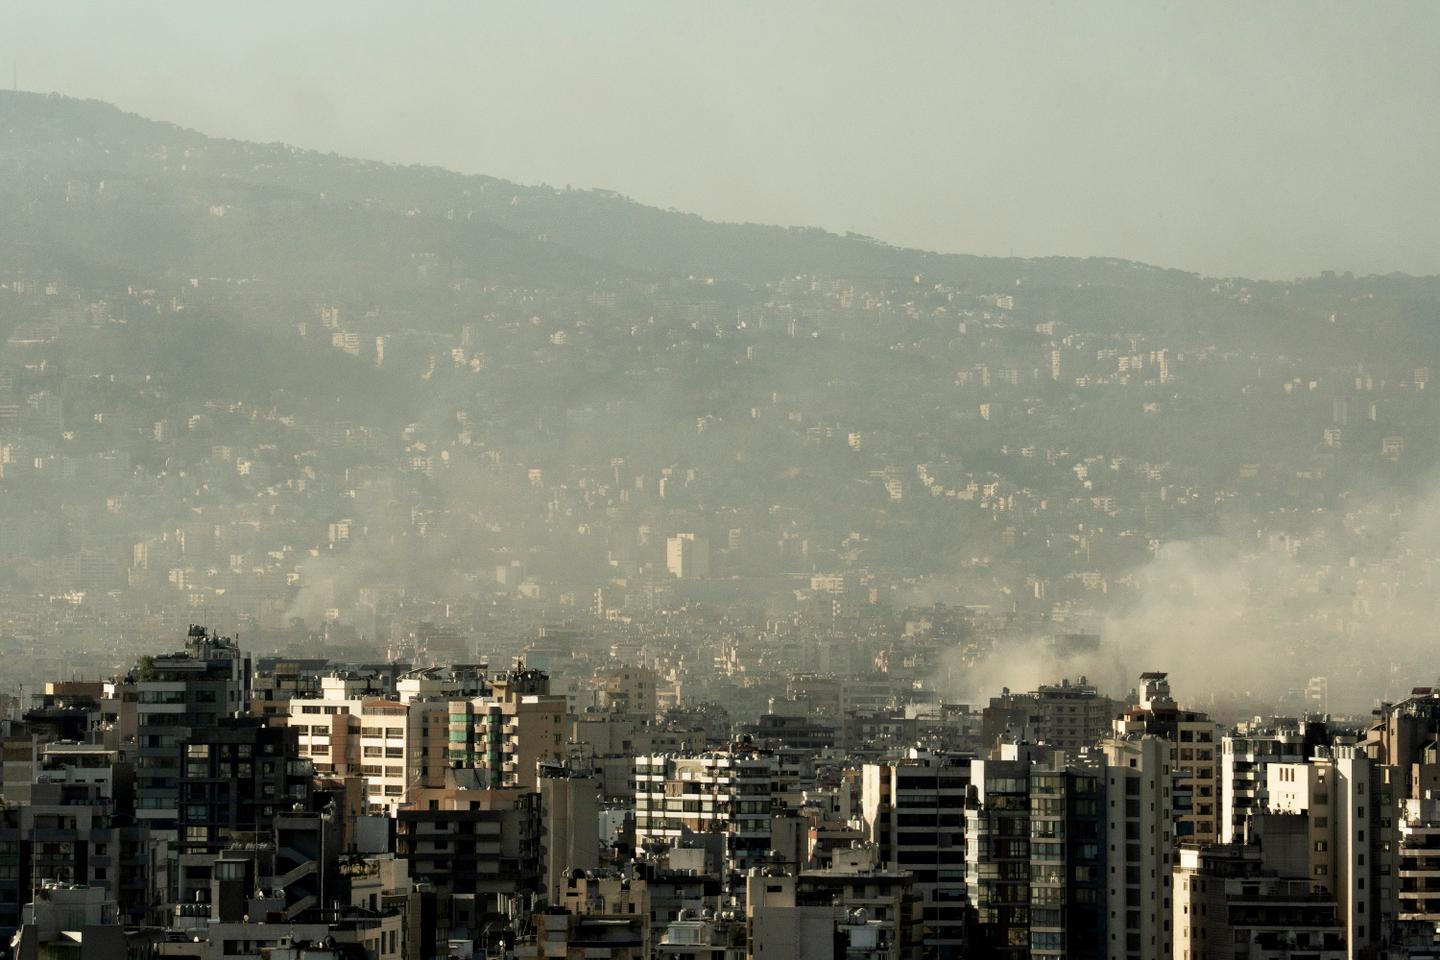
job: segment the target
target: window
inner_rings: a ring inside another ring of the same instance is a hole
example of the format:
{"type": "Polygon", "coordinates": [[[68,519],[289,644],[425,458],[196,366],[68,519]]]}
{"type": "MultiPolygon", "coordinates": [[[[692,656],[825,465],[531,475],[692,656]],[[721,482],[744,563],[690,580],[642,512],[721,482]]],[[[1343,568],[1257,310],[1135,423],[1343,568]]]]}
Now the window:
{"type": "Polygon", "coordinates": [[[214,875],[217,880],[228,881],[239,881],[244,879],[245,871],[244,862],[219,860],[214,863],[214,875]]]}

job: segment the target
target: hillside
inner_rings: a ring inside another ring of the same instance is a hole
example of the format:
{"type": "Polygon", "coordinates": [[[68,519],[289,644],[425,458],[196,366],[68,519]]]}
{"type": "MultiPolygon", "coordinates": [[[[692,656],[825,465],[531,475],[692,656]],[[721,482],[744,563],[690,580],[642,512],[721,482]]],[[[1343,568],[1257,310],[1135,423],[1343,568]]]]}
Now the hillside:
{"type": "MultiPolygon", "coordinates": [[[[934,254],[808,229],[715,223],[597,191],[559,190],[205,136],[89,101],[0,92],[0,607],[48,625],[57,587],[93,635],[150,636],[153,610],[188,618],[201,606],[277,638],[301,636],[324,621],[345,635],[400,636],[460,616],[498,659],[533,621],[667,617],[693,601],[700,616],[815,615],[824,634],[890,629],[877,618],[929,597],[976,604],[1035,623],[1104,631],[1121,646],[1151,644],[1156,620],[1204,623],[1211,608],[1238,611],[1243,623],[1210,631],[1253,638],[1277,676],[1352,669],[1328,658],[1332,637],[1383,636],[1402,650],[1434,616],[1432,537],[1406,540],[1409,518],[1432,514],[1440,353],[1440,279],[1330,275],[1287,284],[1215,279],[1109,259],[1000,259],[934,254]],[[714,577],[678,593],[666,565],[666,535],[691,531],[711,544],[714,577]],[[807,588],[815,577],[854,588],[840,604],[807,588]],[[521,563],[525,587],[493,574],[521,563]],[[1249,583],[1277,581],[1254,603],[1249,583]],[[1167,614],[1185,596],[1195,611],[1167,614]]],[[[1185,664],[1199,641],[1142,661],[1185,664]]]]}
{"type": "Polygon", "coordinates": [[[1183,272],[1106,259],[1014,259],[934,254],[814,229],[710,222],[696,216],[649,207],[604,190],[560,190],[426,167],[388,165],[268,144],[216,139],[166,123],[147,120],[100,102],[0,91],[0,168],[7,172],[0,198],[65,196],[94,202],[85,212],[48,225],[10,216],[0,228],[0,242],[74,244],[77,262],[161,269],[165,265],[282,275],[298,261],[324,277],[337,278],[336,267],[309,247],[334,251],[362,263],[434,246],[445,250],[459,272],[524,279],[534,271],[586,280],[597,269],[640,275],[724,277],[752,281],[799,274],[885,278],[921,274],[949,282],[998,287],[1023,282],[1193,289],[1202,281],[1183,272]],[[246,231],[264,237],[267,250],[241,249],[246,231]],[[225,224],[206,224],[207,210],[228,206],[225,224]],[[74,236],[81,219],[97,231],[89,237],[74,236]]]}

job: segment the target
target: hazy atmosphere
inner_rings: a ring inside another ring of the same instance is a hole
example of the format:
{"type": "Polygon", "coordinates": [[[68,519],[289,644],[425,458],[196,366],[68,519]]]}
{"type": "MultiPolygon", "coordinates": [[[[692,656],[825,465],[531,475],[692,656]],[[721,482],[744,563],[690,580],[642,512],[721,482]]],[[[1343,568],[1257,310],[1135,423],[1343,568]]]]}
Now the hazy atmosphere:
{"type": "Polygon", "coordinates": [[[22,4],[0,5],[0,379],[0,960],[1438,960],[1440,952],[1440,359],[1440,4],[1143,3],[22,4]]]}
{"type": "Polygon", "coordinates": [[[494,4],[438,3],[175,4],[134,2],[88,5],[6,3],[0,58],[14,58],[21,88],[95,98],[208,133],[560,186],[612,189],[645,203],[723,220],[818,226],[942,252],[1029,256],[1113,256],[1212,275],[1286,279],[1330,270],[1372,273],[1440,271],[1440,125],[1440,8],[1433,4],[846,3],[716,4],[683,2],[494,4]]]}

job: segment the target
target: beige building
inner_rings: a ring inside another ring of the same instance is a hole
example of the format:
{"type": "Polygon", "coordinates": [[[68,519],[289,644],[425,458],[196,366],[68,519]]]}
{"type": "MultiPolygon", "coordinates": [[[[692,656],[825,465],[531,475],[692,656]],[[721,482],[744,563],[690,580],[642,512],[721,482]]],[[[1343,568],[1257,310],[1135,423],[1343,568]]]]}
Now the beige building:
{"type": "Polygon", "coordinates": [[[399,680],[396,699],[374,694],[371,677],[337,676],[322,678],[320,696],[288,700],[287,724],[298,731],[301,756],[311,759],[319,775],[364,776],[369,808],[393,813],[417,789],[444,785],[449,727],[449,697],[457,692],[483,689],[484,677],[475,671],[425,671],[399,680]]]}
{"type": "Polygon", "coordinates": [[[601,677],[598,691],[603,700],[604,708],[614,712],[631,713],[653,718],[657,709],[656,672],[646,666],[634,666],[626,664],[615,667],[601,677]]]}
{"type": "Polygon", "coordinates": [[[448,735],[440,753],[454,766],[479,768],[492,788],[517,787],[537,790],[537,766],[542,763],[565,761],[567,750],[567,704],[565,696],[551,694],[549,678],[543,671],[523,668],[491,678],[488,690],[480,696],[451,700],[448,706],[448,735]]]}
{"type": "Polygon", "coordinates": [[[544,876],[544,893],[551,902],[557,902],[567,874],[573,871],[591,871],[600,867],[599,830],[600,799],[598,778],[589,773],[557,765],[542,765],[539,772],[541,869],[544,876]]]}
{"type": "Polygon", "coordinates": [[[569,747],[572,755],[580,757],[601,775],[603,797],[628,802],[634,799],[634,760],[637,755],[661,753],[684,753],[704,746],[704,732],[657,725],[653,718],[641,715],[609,712],[597,709],[569,718],[569,747]]]}
{"type": "Polygon", "coordinates": [[[1173,824],[1173,838],[1176,843],[1190,841],[1208,843],[1219,840],[1224,819],[1217,755],[1220,739],[1220,727],[1205,713],[1181,708],[1171,696],[1167,675],[1161,671],[1142,674],[1138,689],[1138,704],[1115,721],[1114,728],[1118,735],[1149,735],[1164,739],[1169,745],[1168,767],[1171,773],[1173,824]]]}
{"type": "Polygon", "coordinates": [[[1315,893],[1306,878],[1285,877],[1268,870],[1256,845],[1186,845],[1180,849],[1174,875],[1173,928],[1176,960],[1235,960],[1265,957],[1306,957],[1315,960],[1342,960],[1347,956],[1335,902],[1315,893]]]}
{"type": "Polygon", "coordinates": [[[667,538],[666,545],[666,568],[671,575],[679,579],[700,579],[710,576],[710,548],[708,539],[693,533],[678,533],[667,538]]]}

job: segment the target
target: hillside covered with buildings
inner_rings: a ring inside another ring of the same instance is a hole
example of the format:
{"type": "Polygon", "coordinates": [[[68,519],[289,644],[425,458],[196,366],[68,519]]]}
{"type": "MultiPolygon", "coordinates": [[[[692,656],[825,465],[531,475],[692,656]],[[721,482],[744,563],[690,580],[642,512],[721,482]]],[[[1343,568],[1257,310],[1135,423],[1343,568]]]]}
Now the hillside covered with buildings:
{"type": "Polygon", "coordinates": [[[0,799],[0,931],[19,956],[254,958],[606,957],[619,958],[1369,958],[1437,955],[1435,622],[1440,618],[1439,278],[1326,275],[1283,282],[1207,277],[1115,259],[1007,259],[935,254],[810,228],[714,223],[603,191],[560,189],[211,137],[88,101],[0,91],[0,699],[6,709],[0,799]]]}

